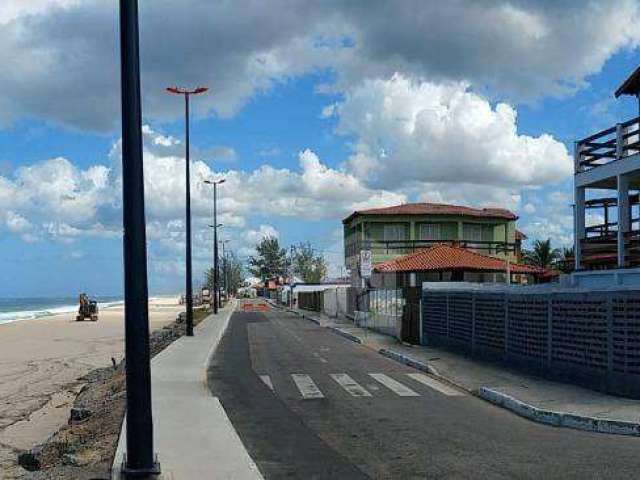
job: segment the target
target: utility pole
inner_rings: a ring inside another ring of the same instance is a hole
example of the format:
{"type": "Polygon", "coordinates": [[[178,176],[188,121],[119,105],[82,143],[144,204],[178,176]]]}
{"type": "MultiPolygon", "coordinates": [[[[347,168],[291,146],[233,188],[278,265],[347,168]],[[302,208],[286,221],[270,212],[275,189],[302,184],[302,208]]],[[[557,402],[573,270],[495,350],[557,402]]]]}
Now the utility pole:
{"type": "Polygon", "coordinates": [[[219,288],[218,265],[218,246],[217,233],[218,227],[223,225],[217,223],[217,186],[227,181],[224,178],[217,181],[205,180],[204,183],[212,185],[214,189],[213,194],[213,225],[209,225],[214,229],[214,267],[214,283],[213,287],[214,297],[214,314],[218,314],[219,302],[219,288]]]}
{"type": "Polygon", "coordinates": [[[199,87],[193,90],[181,89],[175,86],[165,89],[170,93],[178,95],[183,95],[185,100],[185,145],[186,167],[186,336],[193,336],[193,299],[192,282],[191,223],[190,179],[190,156],[189,123],[189,99],[191,95],[196,95],[208,91],[208,87],[199,87]]]}
{"type": "Polygon", "coordinates": [[[122,474],[127,478],[160,474],[160,466],[154,454],[149,339],[145,217],[144,200],[144,188],[139,57],[138,0],[120,0],[121,97],[122,119],[122,177],[123,199],[123,234],[125,327],[126,389],[126,427],[127,451],[121,466],[122,474]]]}

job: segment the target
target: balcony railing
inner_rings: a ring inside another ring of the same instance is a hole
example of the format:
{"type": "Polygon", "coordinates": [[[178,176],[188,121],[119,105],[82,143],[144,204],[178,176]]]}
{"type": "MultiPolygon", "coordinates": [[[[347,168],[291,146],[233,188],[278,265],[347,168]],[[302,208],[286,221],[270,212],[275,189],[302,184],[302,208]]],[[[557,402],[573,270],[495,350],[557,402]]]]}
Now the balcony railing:
{"type": "Polygon", "coordinates": [[[358,255],[361,250],[371,250],[373,255],[402,255],[416,252],[417,250],[428,248],[438,244],[445,244],[465,248],[489,255],[510,252],[515,252],[516,244],[508,242],[488,241],[458,240],[391,240],[387,241],[381,240],[365,240],[345,245],[345,255],[347,258],[358,255]]]}
{"type": "MultiPolygon", "coordinates": [[[[609,269],[618,268],[618,253],[617,232],[610,233],[586,238],[581,240],[581,263],[584,269],[609,269]]],[[[634,267],[640,265],[640,231],[635,230],[624,233],[625,251],[625,267],[634,267]]]]}
{"type": "Polygon", "coordinates": [[[581,140],[576,143],[575,161],[575,172],[577,173],[586,171],[621,159],[636,154],[640,152],[640,116],[628,121],[609,128],[581,140]]]}

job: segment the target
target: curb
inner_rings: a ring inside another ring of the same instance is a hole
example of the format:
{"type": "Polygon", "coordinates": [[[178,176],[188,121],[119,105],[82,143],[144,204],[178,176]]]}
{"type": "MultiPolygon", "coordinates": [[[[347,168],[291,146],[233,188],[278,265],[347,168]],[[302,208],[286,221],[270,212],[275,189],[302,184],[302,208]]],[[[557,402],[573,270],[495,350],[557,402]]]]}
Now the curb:
{"type": "Polygon", "coordinates": [[[350,333],[340,329],[336,327],[328,326],[324,327],[339,335],[351,341],[359,344],[363,344],[363,343],[362,339],[350,333]]]}
{"type": "Polygon", "coordinates": [[[435,376],[439,376],[437,372],[434,368],[427,364],[414,359],[401,353],[390,350],[384,348],[378,349],[378,353],[386,357],[408,366],[425,372],[431,374],[435,376]]]}
{"type": "Polygon", "coordinates": [[[538,423],[559,427],[569,428],[600,433],[623,435],[640,436],[640,424],[636,423],[623,421],[609,420],[541,409],[525,403],[515,398],[503,393],[487,387],[481,387],[477,393],[479,397],[496,405],[511,411],[518,415],[538,423]]]}

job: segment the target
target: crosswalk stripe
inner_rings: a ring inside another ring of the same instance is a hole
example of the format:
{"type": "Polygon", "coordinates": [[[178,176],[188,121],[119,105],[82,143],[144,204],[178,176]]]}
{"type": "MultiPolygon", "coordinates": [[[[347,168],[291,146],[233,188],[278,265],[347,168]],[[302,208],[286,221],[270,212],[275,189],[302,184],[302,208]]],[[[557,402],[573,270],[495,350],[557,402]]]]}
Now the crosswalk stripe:
{"type": "Polygon", "coordinates": [[[388,376],[384,374],[378,373],[369,373],[369,377],[370,376],[391,390],[395,393],[400,396],[419,396],[421,395],[408,387],[388,376]]]}
{"type": "Polygon", "coordinates": [[[462,392],[458,391],[421,373],[408,373],[407,376],[431,388],[436,390],[441,393],[448,396],[465,396],[462,392]]]}
{"type": "Polygon", "coordinates": [[[314,382],[309,375],[303,374],[291,374],[292,378],[303,398],[304,399],[311,399],[324,398],[324,396],[317,386],[314,382]]]}
{"type": "Polygon", "coordinates": [[[271,379],[269,375],[259,375],[259,376],[261,380],[269,389],[273,391],[274,389],[271,379]]]}
{"type": "Polygon", "coordinates": [[[330,376],[342,387],[351,395],[355,397],[371,397],[372,395],[363,387],[354,380],[346,373],[330,374],[330,376]]]}

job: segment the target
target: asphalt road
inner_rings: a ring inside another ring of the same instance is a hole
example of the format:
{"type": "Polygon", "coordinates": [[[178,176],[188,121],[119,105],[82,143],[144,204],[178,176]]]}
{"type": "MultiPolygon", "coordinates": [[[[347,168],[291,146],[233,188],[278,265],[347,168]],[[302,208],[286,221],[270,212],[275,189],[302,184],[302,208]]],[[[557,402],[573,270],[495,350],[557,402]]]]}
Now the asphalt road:
{"type": "Polygon", "coordinates": [[[213,394],[219,397],[240,437],[265,478],[338,479],[374,478],[379,479],[470,478],[477,479],[562,478],[638,478],[640,470],[640,438],[598,434],[536,424],[443,384],[367,349],[297,316],[276,309],[265,312],[235,312],[209,371],[209,383],[213,394]]]}

